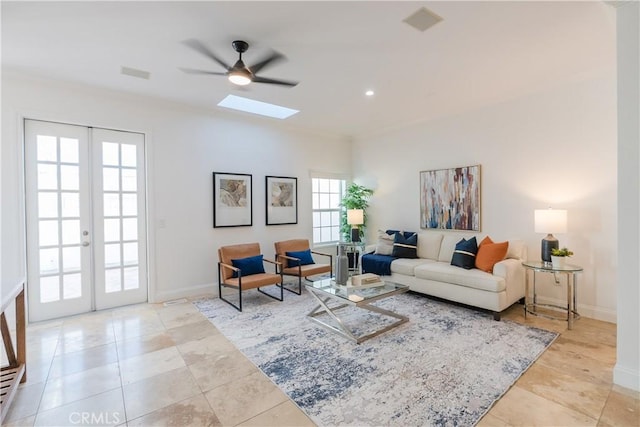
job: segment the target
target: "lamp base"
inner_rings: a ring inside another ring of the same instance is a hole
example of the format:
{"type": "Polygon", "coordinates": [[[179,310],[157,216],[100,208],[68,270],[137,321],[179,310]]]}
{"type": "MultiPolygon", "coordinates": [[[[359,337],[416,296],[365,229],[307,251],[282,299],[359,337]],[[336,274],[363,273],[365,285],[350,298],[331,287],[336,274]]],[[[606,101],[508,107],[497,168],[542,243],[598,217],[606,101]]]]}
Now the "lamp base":
{"type": "Polygon", "coordinates": [[[352,228],[351,231],[351,241],[354,242],[360,242],[360,236],[359,229],[357,228],[352,228]]]}
{"type": "Polygon", "coordinates": [[[548,234],[543,240],[542,238],[541,247],[541,257],[542,261],[550,263],[551,261],[551,253],[552,249],[559,249],[559,241],[552,234],[548,234]]]}

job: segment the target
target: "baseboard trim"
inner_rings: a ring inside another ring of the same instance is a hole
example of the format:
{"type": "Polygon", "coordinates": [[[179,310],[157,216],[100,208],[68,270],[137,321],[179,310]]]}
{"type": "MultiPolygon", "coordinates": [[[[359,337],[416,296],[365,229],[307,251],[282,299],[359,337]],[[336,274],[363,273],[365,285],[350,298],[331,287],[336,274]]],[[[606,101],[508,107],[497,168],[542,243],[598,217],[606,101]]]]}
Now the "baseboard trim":
{"type": "MultiPolygon", "coordinates": [[[[608,322],[613,323],[617,323],[617,314],[615,310],[609,309],[588,305],[578,303],[577,311],[580,315],[585,317],[608,322]]],[[[567,300],[558,299],[539,296],[538,295],[537,300],[539,303],[563,306],[567,306],[567,300]]]]}
{"type": "Polygon", "coordinates": [[[214,283],[205,284],[165,291],[161,291],[157,292],[154,299],[149,302],[156,303],[160,303],[181,298],[186,298],[204,295],[217,295],[217,285],[214,283]]]}
{"type": "Polygon", "coordinates": [[[630,369],[616,364],[613,371],[613,380],[614,384],[636,391],[640,391],[640,372],[636,370],[630,369]]]}

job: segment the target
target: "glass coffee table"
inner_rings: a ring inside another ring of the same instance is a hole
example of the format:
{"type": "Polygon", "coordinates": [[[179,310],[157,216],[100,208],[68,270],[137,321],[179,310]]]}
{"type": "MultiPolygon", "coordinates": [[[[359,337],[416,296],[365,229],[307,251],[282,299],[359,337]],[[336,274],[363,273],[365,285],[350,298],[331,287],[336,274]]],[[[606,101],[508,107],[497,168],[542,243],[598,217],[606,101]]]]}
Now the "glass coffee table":
{"type": "Polygon", "coordinates": [[[391,297],[409,291],[409,286],[388,282],[380,286],[364,288],[340,286],[336,285],[334,279],[324,279],[318,281],[305,283],[306,288],[320,304],[306,315],[316,323],[349,339],[358,344],[407,322],[409,318],[371,304],[376,301],[391,297]],[[343,320],[339,316],[337,311],[346,307],[355,307],[374,312],[394,318],[399,320],[364,335],[356,336],[355,332],[349,329],[343,320]],[[317,317],[325,313],[335,320],[336,325],[329,324],[317,317]]]}

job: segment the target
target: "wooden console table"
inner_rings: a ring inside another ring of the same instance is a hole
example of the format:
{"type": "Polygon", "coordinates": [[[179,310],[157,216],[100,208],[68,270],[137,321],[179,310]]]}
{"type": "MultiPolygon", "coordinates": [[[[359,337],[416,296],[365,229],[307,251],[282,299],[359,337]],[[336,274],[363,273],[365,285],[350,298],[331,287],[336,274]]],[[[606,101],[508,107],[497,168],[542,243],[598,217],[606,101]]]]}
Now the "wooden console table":
{"type": "Polygon", "coordinates": [[[0,395],[0,424],[4,421],[12,401],[16,394],[18,385],[26,381],[26,331],[24,289],[24,282],[20,282],[2,301],[2,313],[0,318],[2,337],[9,364],[1,368],[0,395]],[[9,328],[4,311],[15,301],[16,311],[16,335],[17,355],[14,350],[9,328]]]}

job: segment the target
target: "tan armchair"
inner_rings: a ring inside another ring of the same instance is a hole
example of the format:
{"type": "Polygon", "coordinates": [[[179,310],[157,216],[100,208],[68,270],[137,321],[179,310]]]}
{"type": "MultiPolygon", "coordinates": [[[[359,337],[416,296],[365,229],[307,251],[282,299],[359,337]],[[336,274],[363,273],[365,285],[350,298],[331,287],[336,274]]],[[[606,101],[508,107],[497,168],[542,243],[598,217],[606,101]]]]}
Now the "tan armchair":
{"type": "Polygon", "coordinates": [[[312,255],[328,257],[330,262],[323,264],[315,263],[311,264],[288,267],[290,261],[296,261],[300,262],[300,259],[286,255],[287,252],[297,252],[310,250],[309,241],[306,239],[295,239],[275,242],[276,262],[279,262],[281,267],[280,271],[283,275],[298,276],[298,292],[287,288],[288,291],[301,295],[301,283],[303,276],[306,280],[310,276],[326,273],[333,275],[332,270],[333,261],[331,255],[314,251],[310,251],[312,255]]]}
{"type": "MultiPolygon", "coordinates": [[[[275,273],[260,272],[252,274],[246,274],[250,269],[249,267],[245,268],[245,274],[243,274],[242,268],[238,268],[233,265],[233,260],[244,260],[250,257],[260,256],[261,254],[259,243],[251,243],[247,244],[243,244],[220,247],[218,251],[219,260],[218,265],[218,282],[219,298],[231,305],[238,310],[242,311],[242,291],[256,288],[259,292],[276,300],[283,301],[283,277],[280,271],[280,263],[263,258],[263,262],[275,264],[275,273]],[[237,306],[222,296],[222,287],[229,287],[238,289],[239,302],[237,306]],[[261,290],[260,287],[270,285],[278,285],[280,289],[280,297],[273,296],[261,290]],[[237,277],[233,277],[235,272],[237,277]]],[[[263,265],[261,270],[265,271],[263,265]]]]}

